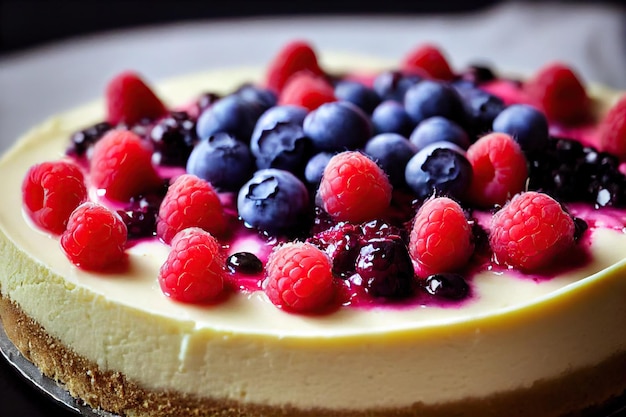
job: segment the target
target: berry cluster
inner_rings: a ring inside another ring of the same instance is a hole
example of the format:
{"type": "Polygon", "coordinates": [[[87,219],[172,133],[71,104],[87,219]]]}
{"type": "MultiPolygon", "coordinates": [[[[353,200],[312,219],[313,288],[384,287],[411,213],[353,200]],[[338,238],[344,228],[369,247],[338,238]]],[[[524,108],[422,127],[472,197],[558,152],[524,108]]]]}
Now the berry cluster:
{"type": "Polygon", "coordinates": [[[164,293],[181,302],[214,302],[232,286],[232,276],[259,276],[269,299],[279,307],[295,312],[319,312],[346,301],[343,289],[355,289],[373,299],[394,300],[413,296],[463,299],[472,294],[467,272],[475,258],[487,254],[493,262],[526,271],[539,271],[575,244],[585,227],[565,211],[560,202],[585,201],[601,206],[626,206],[626,179],[619,167],[624,158],[626,100],[622,99],[598,124],[596,149],[574,140],[550,138],[550,126],[588,123],[592,114],[585,87],[571,69],[558,63],[544,67],[525,83],[499,79],[489,68],[474,66],[456,74],[439,48],[426,43],[407,53],[398,69],[383,71],[369,78],[326,73],[309,43],[298,41],[286,45],[269,65],[263,84],[246,84],[227,95],[205,92],[186,109],[169,109],[137,74],[127,71],[112,79],[106,89],[107,120],[73,134],[66,160],[33,166],[23,182],[24,207],[35,225],[61,237],[61,245],[71,261],[84,269],[97,270],[123,265],[125,248],[138,238],[157,238],[172,248],[158,278],[164,293]],[[253,230],[277,244],[268,259],[249,252],[226,253],[237,228],[253,230]],[[502,97],[490,92],[499,81],[514,85],[515,97],[502,97]],[[472,211],[495,212],[488,224],[477,224],[472,211]],[[94,187],[98,202],[88,202],[87,184],[94,187]]]}

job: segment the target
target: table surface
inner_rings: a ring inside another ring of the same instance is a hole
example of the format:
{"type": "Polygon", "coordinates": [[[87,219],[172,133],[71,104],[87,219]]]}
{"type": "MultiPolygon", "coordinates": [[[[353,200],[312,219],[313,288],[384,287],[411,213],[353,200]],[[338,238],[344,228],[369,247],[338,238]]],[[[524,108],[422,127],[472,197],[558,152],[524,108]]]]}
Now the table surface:
{"type": "MultiPolygon", "coordinates": [[[[241,65],[264,65],[283,44],[294,38],[308,39],[319,50],[373,55],[389,59],[399,59],[412,47],[426,41],[440,45],[448,56],[453,67],[460,68],[477,61],[491,63],[500,68],[530,73],[549,61],[557,59],[571,64],[585,81],[601,84],[626,91],[626,12],[617,6],[572,5],[533,3],[506,3],[480,12],[441,16],[427,15],[364,17],[352,16],[257,18],[187,22],[96,34],[0,56],[0,152],[10,146],[19,135],[51,115],[100,97],[107,79],[123,69],[136,69],[152,83],[172,77],[219,67],[241,65]]],[[[74,416],[46,398],[2,360],[0,361],[0,416],[74,416]]]]}

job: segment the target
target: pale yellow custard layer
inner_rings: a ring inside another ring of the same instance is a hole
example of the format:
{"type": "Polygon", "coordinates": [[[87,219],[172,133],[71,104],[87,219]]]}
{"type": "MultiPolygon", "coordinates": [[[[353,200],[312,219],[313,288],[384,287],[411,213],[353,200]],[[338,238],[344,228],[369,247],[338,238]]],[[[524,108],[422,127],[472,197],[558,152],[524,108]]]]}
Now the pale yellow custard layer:
{"type": "MultiPolygon", "coordinates": [[[[24,136],[0,163],[0,223],[1,237],[0,291],[45,328],[50,335],[105,370],[119,371],[148,389],[172,389],[180,392],[266,405],[290,404],[303,408],[357,409],[406,407],[417,402],[436,404],[513,390],[595,364],[626,350],[626,231],[596,228],[591,239],[593,262],[565,275],[538,281],[488,272],[473,278],[474,298],[456,307],[377,308],[367,309],[343,308],[331,314],[311,317],[283,312],[270,303],[263,293],[237,294],[214,306],[195,306],[176,303],[163,295],[157,282],[158,269],[167,256],[168,247],[157,242],[139,244],[129,249],[130,271],[122,275],[85,273],[68,263],[56,239],[34,229],[22,215],[20,186],[26,170],[33,164],[62,157],[71,133],[103,119],[103,107],[101,101],[50,119],[24,136]]],[[[258,79],[259,71],[248,69],[219,71],[172,81],[157,90],[170,106],[186,103],[202,91],[230,91],[246,80],[258,79]]],[[[358,67],[380,65],[366,61],[358,67]]],[[[344,58],[353,66],[359,60],[344,58]]]]}

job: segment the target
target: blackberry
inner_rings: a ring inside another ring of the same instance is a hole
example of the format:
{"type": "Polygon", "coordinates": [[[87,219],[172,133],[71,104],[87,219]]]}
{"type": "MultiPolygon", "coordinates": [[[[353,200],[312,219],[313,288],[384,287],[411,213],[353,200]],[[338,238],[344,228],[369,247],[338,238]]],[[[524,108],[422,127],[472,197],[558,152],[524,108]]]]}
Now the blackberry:
{"type": "Polygon", "coordinates": [[[542,191],[563,202],[585,202],[593,204],[597,207],[626,207],[626,176],[619,171],[619,158],[605,152],[601,152],[592,147],[584,146],[579,142],[572,139],[551,137],[548,141],[544,150],[526,153],[529,163],[529,190],[542,191]]]}
{"type": "Polygon", "coordinates": [[[153,194],[143,196],[132,197],[129,205],[123,209],[117,211],[126,225],[128,230],[128,239],[132,240],[152,237],[156,235],[156,220],[163,195],[153,194]]]}
{"type": "Polygon", "coordinates": [[[436,297],[451,300],[460,300],[466,298],[470,292],[470,288],[462,275],[455,273],[442,273],[429,276],[423,283],[423,287],[426,292],[436,297]]]}
{"type": "Polygon", "coordinates": [[[189,156],[197,139],[195,132],[196,130],[195,122],[186,112],[179,111],[172,112],[166,117],[162,119],[150,129],[148,136],[154,147],[155,162],[161,165],[170,166],[185,166],[189,156]]]}
{"type": "Polygon", "coordinates": [[[107,132],[112,129],[113,126],[107,122],[101,122],[82,130],[74,133],[70,139],[70,145],[65,152],[69,156],[80,157],[85,156],[89,148],[90,148],[107,132]]]}

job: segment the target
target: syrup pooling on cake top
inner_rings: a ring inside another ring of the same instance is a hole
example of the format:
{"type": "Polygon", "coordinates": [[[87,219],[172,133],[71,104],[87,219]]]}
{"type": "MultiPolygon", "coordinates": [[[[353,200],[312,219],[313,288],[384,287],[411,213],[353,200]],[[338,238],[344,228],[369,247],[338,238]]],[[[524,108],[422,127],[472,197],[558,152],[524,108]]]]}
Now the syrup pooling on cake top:
{"type": "MultiPolygon", "coordinates": [[[[137,74],[124,72],[109,82],[106,93],[107,119],[72,135],[66,158],[33,166],[23,182],[24,209],[35,225],[59,237],[61,249],[78,268],[100,271],[124,269],[128,248],[140,239],[158,239],[171,250],[156,279],[166,296],[185,303],[218,303],[232,291],[265,291],[270,302],[290,312],[323,312],[349,305],[427,305],[444,299],[452,305],[472,298],[472,274],[478,270],[505,268],[530,277],[545,275],[571,250],[583,251],[588,229],[606,210],[626,207],[626,180],[623,172],[626,99],[622,98],[606,115],[594,115],[585,88],[569,67],[549,65],[526,82],[498,77],[490,69],[476,66],[455,74],[438,48],[425,44],[408,53],[398,68],[369,75],[329,74],[320,67],[313,49],[306,42],[293,42],[285,46],[268,66],[264,84],[247,84],[224,96],[204,91],[186,108],[168,109],[137,74]],[[569,211],[571,202],[589,209],[569,211]],[[572,138],[554,135],[570,131],[572,138]]],[[[610,227],[624,229],[619,221],[610,227]]]]}

